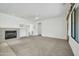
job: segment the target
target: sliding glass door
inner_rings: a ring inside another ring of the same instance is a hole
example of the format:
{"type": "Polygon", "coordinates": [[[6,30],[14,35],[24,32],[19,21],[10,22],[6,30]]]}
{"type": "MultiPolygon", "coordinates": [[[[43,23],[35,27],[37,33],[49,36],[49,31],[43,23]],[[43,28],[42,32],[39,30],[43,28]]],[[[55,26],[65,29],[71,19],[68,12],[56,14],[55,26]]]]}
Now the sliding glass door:
{"type": "Polygon", "coordinates": [[[79,43],[79,5],[78,7],[74,9],[71,15],[71,35],[73,39],[79,43]]]}
{"type": "Polygon", "coordinates": [[[76,35],[75,39],[79,44],[79,7],[78,7],[74,10],[76,10],[76,16],[75,14],[76,18],[76,34],[74,35],[76,35]]]}

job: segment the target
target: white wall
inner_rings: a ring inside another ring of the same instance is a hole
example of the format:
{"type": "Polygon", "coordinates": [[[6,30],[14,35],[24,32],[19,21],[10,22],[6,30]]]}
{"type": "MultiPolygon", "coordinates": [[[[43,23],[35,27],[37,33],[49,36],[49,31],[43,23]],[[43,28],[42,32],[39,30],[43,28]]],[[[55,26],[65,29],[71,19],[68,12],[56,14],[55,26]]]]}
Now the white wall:
{"type": "MultiPolygon", "coordinates": [[[[58,17],[56,18],[48,19],[37,21],[35,25],[38,25],[36,24],[39,22],[43,23],[42,24],[42,25],[41,31],[42,29],[41,33],[42,31],[42,36],[52,37],[55,38],[66,39],[67,37],[66,38],[67,33],[66,20],[64,17],[58,17]]],[[[36,31],[35,33],[37,36],[38,32],[37,34],[38,30],[37,32],[37,26],[36,27],[36,31]]]]}
{"type": "Polygon", "coordinates": [[[75,56],[79,56],[79,45],[71,36],[71,16],[70,14],[69,21],[69,33],[68,31],[69,35],[69,43],[75,56]]]}
{"type": "Polygon", "coordinates": [[[21,36],[26,36],[26,25],[32,25],[34,23],[30,20],[29,20],[17,17],[6,14],[0,13],[0,29],[1,27],[4,28],[20,28],[20,36],[23,37],[21,36]],[[20,27],[20,24],[23,24],[23,28],[20,27]]]}

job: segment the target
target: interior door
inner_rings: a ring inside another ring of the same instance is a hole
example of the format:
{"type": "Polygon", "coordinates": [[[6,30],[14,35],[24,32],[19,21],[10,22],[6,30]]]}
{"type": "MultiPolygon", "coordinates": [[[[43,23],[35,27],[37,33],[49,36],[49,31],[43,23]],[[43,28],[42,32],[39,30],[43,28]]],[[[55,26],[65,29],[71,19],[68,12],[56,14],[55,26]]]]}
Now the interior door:
{"type": "Polygon", "coordinates": [[[30,36],[30,25],[26,25],[26,35],[29,36],[30,36]]]}

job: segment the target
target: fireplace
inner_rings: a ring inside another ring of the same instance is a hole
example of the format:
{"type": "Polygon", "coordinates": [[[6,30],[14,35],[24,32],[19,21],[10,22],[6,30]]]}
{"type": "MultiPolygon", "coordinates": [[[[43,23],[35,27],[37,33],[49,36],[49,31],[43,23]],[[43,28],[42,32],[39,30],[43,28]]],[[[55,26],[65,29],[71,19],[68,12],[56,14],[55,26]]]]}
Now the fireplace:
{"type": "Polygon", "coordinates": [[[5,31],[5,39],[17,38],[17,31],[15,30],[13,31],[5,31]]]}

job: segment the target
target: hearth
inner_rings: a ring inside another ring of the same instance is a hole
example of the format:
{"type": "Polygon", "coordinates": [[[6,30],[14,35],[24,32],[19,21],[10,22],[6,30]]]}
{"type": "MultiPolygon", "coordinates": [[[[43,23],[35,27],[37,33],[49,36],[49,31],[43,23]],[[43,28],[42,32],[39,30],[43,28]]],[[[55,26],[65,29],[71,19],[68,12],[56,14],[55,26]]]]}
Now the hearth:
{"type": "Polygon", "coordinates": [[[5,39],[17,38],[17,31],[13,30],[15,31],[5,31],[5,39]]]}

